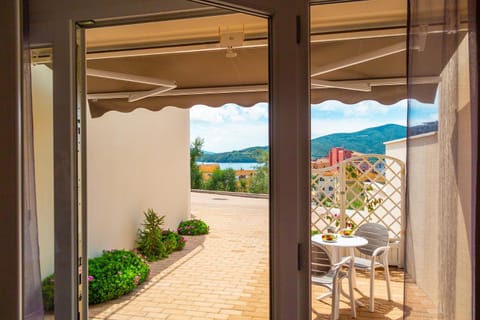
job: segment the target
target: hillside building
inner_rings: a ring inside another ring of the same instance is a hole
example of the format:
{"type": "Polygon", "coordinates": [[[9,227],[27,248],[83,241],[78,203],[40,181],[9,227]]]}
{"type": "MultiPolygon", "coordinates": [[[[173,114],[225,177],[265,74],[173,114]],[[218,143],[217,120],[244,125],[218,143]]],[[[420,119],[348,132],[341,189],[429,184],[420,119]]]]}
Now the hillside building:
{"type": "Polygon", "coordinates": [[[332,147],[329,152],[329,166],[333,166],[340,162],[352,157],[353,153],[353,151],[345,149],[346,148],[340,147],[332,147]]]}

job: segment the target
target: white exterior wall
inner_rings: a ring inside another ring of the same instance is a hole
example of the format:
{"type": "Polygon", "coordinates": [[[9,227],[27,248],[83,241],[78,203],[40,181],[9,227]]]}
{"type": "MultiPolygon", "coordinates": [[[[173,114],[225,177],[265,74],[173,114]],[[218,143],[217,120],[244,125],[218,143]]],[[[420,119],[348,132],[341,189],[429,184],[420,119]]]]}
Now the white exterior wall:
{"type": "MultiPolygon", "coordinates": [[[[413,277],[417,284],[430,298],[438,306],[438,291],[439,271],[437,243],[439,230],[438,225],[439,217],[438,202],[439,192],[438,141],[436,133],[429,133],[409,138],[409,161],[407,174],[409,210],[409,228],[408,236],[412,241],[407,242],[407,271],[413,277]]],[[[406,156],[406,138],[385,143],[386,147],[386,155],[405,160],[406,156]]]]}
{"type": "MultiPolygon", "coordinates": [[[[88,212],[88,237],[89,257],[97,256],[105,249],[122,248],[133,249],[136,232],[143,219],[143,212],[152,207],[159,215],[166,215],[165,228],[176,229],[180,220],[188,218],[190,211],[189,131],[189,111],[170,107],[156,113],[141,109],[128,113],[110,112],[99,118],[88,120],[87,166],[88,174],[87,206],[88,212]]],[[[32,85],[34,120],[35,165],[41,272],[43,278],[54,272],[54,222],[53,159],[53,121],[52,70],[44,66],[33,66],[32,71],[32,85]]]]}
{"type": "Polygon", "coordinates": [[[384,143],[386,148],[385,154],[392,157],[396,158],[406,163],[406,139],[404,138],[402,139],[388,141],[384,143]]]}
{"type": "Polygon", "coordinates": [[[40,253],[41,275],[43,278],[54,272],[54,215],[53,164],[53,87],[52,70],[43,65],[32,66],[32,91],[34,134],[34,148],[36,183],[37,211],[40,253]]]}
{"type": "Polygon", "coordinates": [[[99,118],[89,119],[87,125],[87,169],[88,249],[89,257],[97,256],[105,249],[121,248],[132,249],[135,244],[136,232],[144,218],[143,212],[150,208],[154,209],[159,215],[165,215],[165,227],[175,229],[180,221],[188,217],[190,208],[189,134],[189,111],[170,107],[157,112],[139,109],[129,113],[109,112],[99,118]]]}

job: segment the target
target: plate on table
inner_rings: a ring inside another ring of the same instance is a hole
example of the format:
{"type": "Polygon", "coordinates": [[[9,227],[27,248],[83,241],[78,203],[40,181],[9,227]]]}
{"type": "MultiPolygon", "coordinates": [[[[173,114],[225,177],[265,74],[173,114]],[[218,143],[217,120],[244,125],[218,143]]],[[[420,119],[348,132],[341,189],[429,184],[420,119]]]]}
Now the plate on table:
{"type": "Polygon", "coordinates": [[[337,242],[337,239],[336,238],[332,240],[324,240],[322,239],[323,242],[329,243],[333,243],[337,242]]]}
{"type": "Polygon", "coordinates": [[[335,234],[323,234],[322,237],[322,241],[325,242],[336,242],[337,240],[337,235],[335,234]]]}
{"type": "Polygon", "coordinates": [[[353,232],[351,231],[353,230],[346,229],[345,230],[341,230],[339,233],[342,237],[347,238],[353,238],[354,236],[353,232]]]}

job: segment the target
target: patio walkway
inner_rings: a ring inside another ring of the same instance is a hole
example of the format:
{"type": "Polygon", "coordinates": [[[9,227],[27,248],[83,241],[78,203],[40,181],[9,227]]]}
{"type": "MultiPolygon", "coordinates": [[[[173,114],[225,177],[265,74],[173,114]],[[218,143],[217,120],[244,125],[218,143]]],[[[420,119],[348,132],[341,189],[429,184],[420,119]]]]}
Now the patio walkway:
{"type": "Polygon", "coordinates": [[[192,214],[206,221],[210,226],[209,236],[187,237],[186,249],[174,253],[168,258],[152,264],[151,280],[131,294],[102,305],[90,306],[90,318],[119,320],[174,319],[204,320],[215,319],[268,319],[268,200],[196,193],[192,193],[192,214]]]}
{"type": "MultiPolygon", "coordinates": [[[[150,279],[131,294],[101,305],[90,306],[90,319],[133,320],[162,319],[183,319],[194,320],[227,319],[264,320],[268,319],[268,200],[208,194],[192,193],[192,213],[207,222],[211,227],[209,236],[188,237],[185,249],[174,253],[168,258],[153,264],[150,279]]],[[[357,319],[403,319],[403,292],[404,288],[403,273],[399,270],[392,270],[392,302],[386,301],[385,285],[381,274],[376,282],[376,313],[369,313],[366,306],[357,308],[357,319]]],[[[427,299],[415,285],[407,283],[407,294],[413,302],[407,309],[405,316],[409,319],[438,319],[427,299]]],[[[322,301],[313,300],[312,319],[329,319],[330,305],[329,298],[322,301]]],[[[360,290],[356,292],[356,297],[368,305],[368,297],[361,294],[368,294],[368,279],[364,274],[358,273],[357,279],[360,290]]],[[[346,300],[342,298],[340,319],[350,319],[350,311],[346,300]]],[[[313,286],[313,298],[323,289],[313,286]]]]}

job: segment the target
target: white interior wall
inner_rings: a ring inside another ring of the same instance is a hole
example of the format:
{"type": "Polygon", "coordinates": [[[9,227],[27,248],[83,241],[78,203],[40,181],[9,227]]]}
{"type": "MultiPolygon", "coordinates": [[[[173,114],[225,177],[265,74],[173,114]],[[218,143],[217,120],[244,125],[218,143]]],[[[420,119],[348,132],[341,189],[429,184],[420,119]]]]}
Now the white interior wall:
{"type": "MultiPolygon", "coordinates": [[[[165,228],[176,229],[180,221],[187,218],[190,212],[189,130],[189,111],[170,107],[156,113],[142,109],[129,113],[110,112],[97,119],[88,118],[88,147],[87,151],[88,181],[88,237],[89,257],[97,256],[105,249],[122,248],[133,249],[136,232],[143,219],[143,212],[150,207],[165,217],[165,228]]],[[[36,184],[41,270],[42,279],[54,271],[53,133],[53,107],[52,70],[45,66],[41,65],[32,67],[32,90],[33,102],[36,184]]]]}
{"type": "Polygon", "coordinates": [[[54,195],[53,186],[53,87],[52,70],[43,65],[32,66],[32,94],[34,137],[34,146],[35,168],[38,226],[40,253],[41,275],[43,278],[54,272],[54,210],[53,199],[54,195]]]}
{"type": "Polygon", "coordinates": [[[144,218],[143,212],[152,207],[159,215],[165,215],[165,227],[175,229],[181,220],[187,218],[190,208],[189,134],[189,111],[176,108],[169,107],[157,112],[139,109],[129,113],[109,112],[99,118],[93,119],[89,118],[87,124],[87,184],[88,234],[88,252],[90,257],[98,255],[105,249],[121,248],[130,249],[134,247],[136,232],[144,218]]]}

